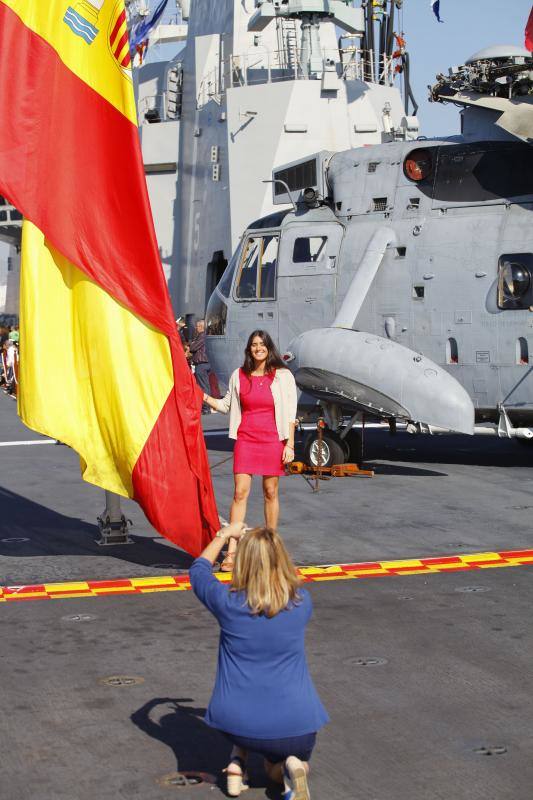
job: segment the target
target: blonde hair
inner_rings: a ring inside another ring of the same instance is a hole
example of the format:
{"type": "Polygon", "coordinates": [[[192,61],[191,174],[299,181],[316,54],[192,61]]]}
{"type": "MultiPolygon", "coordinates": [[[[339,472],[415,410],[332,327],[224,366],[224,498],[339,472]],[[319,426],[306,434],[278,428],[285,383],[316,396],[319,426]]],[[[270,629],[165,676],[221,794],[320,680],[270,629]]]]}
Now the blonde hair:
{"type": "Polygon", "coordinates": [[[266,528],[257,527],[246,533],[240,540],[236,555],[232,581],[232,591],[245,591],[247,602],[253,614],[262,614],[270,618],[286,608],[290,602],[296,603],[299,599],[297,590],[301,582],[294,565],[277,531],[266,528]]]}

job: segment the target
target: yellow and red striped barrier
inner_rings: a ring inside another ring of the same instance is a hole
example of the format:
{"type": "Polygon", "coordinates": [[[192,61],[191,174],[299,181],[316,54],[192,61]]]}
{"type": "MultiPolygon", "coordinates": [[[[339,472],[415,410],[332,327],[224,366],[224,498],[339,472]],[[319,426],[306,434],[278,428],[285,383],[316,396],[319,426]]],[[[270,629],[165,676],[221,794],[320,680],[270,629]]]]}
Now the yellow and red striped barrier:
{"type": "MultiPolygon", "coordinates": [[[[489,552],[436,557],[317,566],[300,567],[298,571],[304,582],[317,582],[364,578],[457,572],[502,567],[533,565],[533,550],[517,550],[513,551],[489,552]]],[[[81,581],[0,587],[0,602],[51,599],[64,599],[107,596],[121,594],[139,595],[149,593],[190,590],[189,574],[108,580],[81,581]]],[[[222,582],[230,582],[231,575],[217,572],[216,577],[222,582]]]]}

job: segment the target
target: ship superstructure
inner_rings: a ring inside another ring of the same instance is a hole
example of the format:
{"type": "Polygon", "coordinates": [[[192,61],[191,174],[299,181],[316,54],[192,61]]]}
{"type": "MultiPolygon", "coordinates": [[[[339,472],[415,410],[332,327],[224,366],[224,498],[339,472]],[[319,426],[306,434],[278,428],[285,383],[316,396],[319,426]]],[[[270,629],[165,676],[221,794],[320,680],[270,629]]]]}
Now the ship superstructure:
{"type": "Polygon", "coordinates": [[[182,4],[182,18],[189,24],[186,45],[182,52],[166,64],[148,64],[140,69],[138,90],[141,137],[150,194],[162,256],[176,310],[191,318],[204,314],[206,303],[249,221],[275,210],[271,185],[267,183],[275,166],[321,150],[335,151],[393,140],[417,138],[419,124],[400,94],[394,78],[401,71],[408,87],[407,62],[403,39],[393,37],[398,0],[384,3],[378,12],[343,1],[293,0],[266,2],[246,0],[193,0],[188,9],[182,4]]]}

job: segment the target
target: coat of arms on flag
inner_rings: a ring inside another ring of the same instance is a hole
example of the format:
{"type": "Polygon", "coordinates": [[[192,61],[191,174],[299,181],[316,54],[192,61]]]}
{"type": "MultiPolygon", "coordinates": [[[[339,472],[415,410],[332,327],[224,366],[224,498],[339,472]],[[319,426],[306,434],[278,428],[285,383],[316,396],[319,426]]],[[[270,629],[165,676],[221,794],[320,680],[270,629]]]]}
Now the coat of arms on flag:
{"type": "Polygon", "coordinates": [[[68,7],[65,13],[63,20],[67,26],[71,29],[74,34],[80,37],[88,44],[92,44],[99,31],[96,25],[99,13],[105,0],[81,0],[73,5],[68,7]]]}
{"type": "Polygon", "coordinates": [[[109,45],[114,58],[123,70],[127,70],[131,69],[131,60],[129,38],[126,20],[126,15],[123,2],[120,0],[116,4],[111,17],[109,29],[109,45]]]}

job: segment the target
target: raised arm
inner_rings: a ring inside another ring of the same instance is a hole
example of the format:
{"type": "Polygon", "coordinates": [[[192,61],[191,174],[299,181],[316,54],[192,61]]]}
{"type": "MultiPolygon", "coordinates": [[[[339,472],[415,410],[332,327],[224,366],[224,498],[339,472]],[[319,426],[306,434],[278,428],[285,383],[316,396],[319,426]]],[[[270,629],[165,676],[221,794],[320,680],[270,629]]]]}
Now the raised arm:
{"type": "Polygon", "coordinates": [[[231,538],[240,538],[244,530],[244,523],[234,523],[221,529],[207,546],[199,557],[193,563],[189,571],[189,577],[193,591],[198,598],[215,616],[223,608],[227,598],[228,587],[217,580],[212,573],[212,567],[225,543],[231,538]]]}

